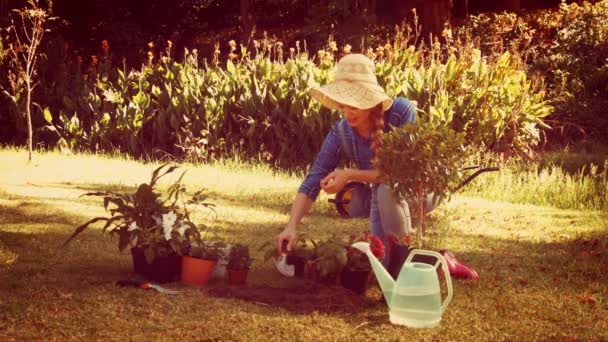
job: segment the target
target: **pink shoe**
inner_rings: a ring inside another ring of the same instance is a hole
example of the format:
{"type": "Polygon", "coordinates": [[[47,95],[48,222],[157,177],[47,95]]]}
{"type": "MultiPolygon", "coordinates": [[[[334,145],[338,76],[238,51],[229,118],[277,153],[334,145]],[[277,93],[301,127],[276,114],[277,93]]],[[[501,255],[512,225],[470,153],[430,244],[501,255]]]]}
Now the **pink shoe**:
{"type": "Polygon", "coordinates": [[[441,250],[440,252],[444,257],[448,266],[448,269],[452,277],[462,279],[471,279],[476,282],[480,278],[476,271],[458,261],[452,252],[445,250],[441,250]]]}

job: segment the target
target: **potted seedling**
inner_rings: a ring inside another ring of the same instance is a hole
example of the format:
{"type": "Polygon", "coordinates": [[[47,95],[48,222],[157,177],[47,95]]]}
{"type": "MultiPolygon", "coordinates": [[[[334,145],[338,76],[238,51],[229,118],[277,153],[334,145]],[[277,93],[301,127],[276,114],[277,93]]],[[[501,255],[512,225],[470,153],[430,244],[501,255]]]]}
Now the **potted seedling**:
{"type": "MultiPolygon", "coordinates": [[[[207,238],[196,241],[192,241],[187,253],[187,255],[182,256],[182,265],[181,280],[184,284],[200,286],[208,283],[212,273],[219,259],[223,257],[223,252],[227,244],[216,238],[207,238]]],[[[206,233],[210,233],[208,230],[206,233]]]]}
{"type": "Polygon", "coordinates": [[[318,280],[327,283],[335,283],[338,276],[347,262],[347,256],[346,251],[341,243],[334,238],[330,238],[330,239],[318,241],[319,242],[313,241],[314,248],[312,254],[310,266],[310,273],[316,274],[318,280]]]}
{"type": "Polygon", "coordinates": [[[370,248],[375,257],[381,260],[384,256],[384,246],[381,240],[366,233],[358,238],[352,235],[349,243],[346,247],[347,261],[340,274],[340,282],[343,287],[350,289],[357,293],[361,294],[366,291],[371,270],[371,265],[368,258],[365,254],[351,246],[354,243],[358,241],[365,241],[370,243],[370,248]]]}
{"type": "Polygon", "coordinates": [[[226,266],[228,277],[228,283],[232,285],[240,285],[245,284],[251,264],[253,260],[249,254],[249,246],[242,244],[235,244],[230,248],[230,252],[228,256],[228,263],[226,266]]]}
{"type": "Polygon", "coordinates": [[[118,247],[121,252],[129,247],[133,258],[134,271],[150,280],[161,282],[173,281],[179,276],[181,267],[180,256],[188,245],[189,241],[198,239],[200,235],[199,229],[190,219],[190,214],[186,204],[200,204],[210,209],[214,205],[205,202],[206,197],[202,190],[195,193],[190,200],[184,201],[181,196],[186,190],[181,181],[185,172],[168,188],[166,198],[157,189],[157,183],[160,178],[179,168],[165,164],[154,170],[150,182],[141,184],[134,193],[105,191],[87,193],[82,196],[97,196],[103,198],[104,208],[110,213],[109,217],[96,217],[77,227],[71,236],[64,242],[65,246],[92,224],[98,222],[105,222],[102,232],[109,232],[111,236],[118,236],[118,247]]]}

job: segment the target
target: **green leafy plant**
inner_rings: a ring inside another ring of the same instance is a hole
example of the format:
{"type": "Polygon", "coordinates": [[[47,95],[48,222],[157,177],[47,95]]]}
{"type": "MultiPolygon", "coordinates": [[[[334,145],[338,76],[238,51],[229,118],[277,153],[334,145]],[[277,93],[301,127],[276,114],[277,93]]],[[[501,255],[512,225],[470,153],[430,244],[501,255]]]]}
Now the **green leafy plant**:
{"type": "Polygon", "coordinates": [[[248,245],[242,244],[235,244],[231,246],[229,255],[228,256],[228,263],[226,267],[227,269],[236,270],[246,270],[250,269],[253,259],[250,257],[248,245]]]}
{"type": "Polygon", "coordinates": [[[312,252],[311,261],[314,265],[318,273],[321,278],[329,279],[340,273],[342,269],[347,263],[347,253],[341,242],[334,238],[318,241],[312,241],[314,247],[312,252]]]}
{"type": "Polygon", "coordinates": [[[159,179],[179,168],[165,164],[154,170],[150,182],[139,185],[135,193],[123,193],[108,191],[87,193],[81,196],[95,196],[102,197],[104,207],[109,213],[111,217],[96,217],[77,227],[71,236],[65,241],[64,246],[77,236],[92,224],[98,222],[104,222],[103,232],[109,231],[110,235],[118,235],[118,247],[121,252],[129,246],[143,249],[147,262],[151,263],[156,256],[165,256],[173,253],[182,254],[192,245],[203,245],[201,238],[201,230],[206,230],[205,226],[198,226],[191,221],[187,204],[198,204],[211,209],[215,206],[205,201],[207,197],[203,190],[198,191],[187,201],[182,200],[182,207],[178,202],[187,189],[181,182],[185,172],[168,188],[167,196],[163,199],[156,188],[159,179]]]}
{"type": "Polygon", "coordinates": [[[409,199],[414,203],[414,213],[420,225],[417,233],[420,242],[423,232],[424,224],[423,203],[427,193],[433,193],[440,198],[448,197],[455,186],[462,178],[461,163],[469,157],[472,152],[472,148],[465,148],[465,134],[455,132],[450,126],[428,125],[420,125],[414,126],[409,124],[398,128],[383,136],[383,143],[378,151],[376,165],[381,174],[386,176],[388,182],[399,197],[409,199]]]}
{"type": "Polygon", "coordinates": [[[207,238],[205,239],[201,239],[198,241],[191,242],[187,252],[188,255],[194,258],[200,259],[211,260],[218,260],[224,256],[224,249],[227,245],[224,242],[217,239],[211,239],[207,238]]]}

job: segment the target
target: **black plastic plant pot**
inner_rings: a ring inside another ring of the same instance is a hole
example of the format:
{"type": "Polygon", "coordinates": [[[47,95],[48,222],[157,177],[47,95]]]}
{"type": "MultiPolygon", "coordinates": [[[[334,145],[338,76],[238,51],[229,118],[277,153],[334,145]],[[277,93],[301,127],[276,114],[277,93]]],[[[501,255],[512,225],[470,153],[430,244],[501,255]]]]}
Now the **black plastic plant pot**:
{"type": "Polygon", "coordinates": [[[367,290],[370,271],[368,270],[351,270],[344,268],[340,275],[340,281],[342,286],[351,290],[359,294],[362,294],[367,290]]]}
{"type": "Polygon", "coordinates": [[[133,260],[134,272],[143,276],[148,280],[163,283],[175,281],[179,278],[181,271],[181,257],[177,254],[161,257],[157,256],[151,264],[148,264],[145,257],[143,249],[139,248],[132,248],[131,251],[133,260]]]}
{"type": "Polygon", "coordinates": [[[305,274],[305,270],[306,260],[305,258],[294,255],[288,255],[286,261],[287,265],[293,265],[294,267],[294,275],[297,277],[303,277],[305,274]]]}

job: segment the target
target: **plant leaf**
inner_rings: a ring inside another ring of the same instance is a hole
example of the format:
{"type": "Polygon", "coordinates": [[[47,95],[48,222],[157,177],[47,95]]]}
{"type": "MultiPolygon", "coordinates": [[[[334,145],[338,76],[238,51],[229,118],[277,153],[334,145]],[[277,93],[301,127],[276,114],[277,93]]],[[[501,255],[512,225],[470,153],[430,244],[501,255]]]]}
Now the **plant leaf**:
{"type": "Polygon", "coordinates": [[[45,107],[43,111],[44,118],[47,123],[52,124],[52,120],[53,120],[51,113],[48,107],[45,107]]]}
{"type": "Polygon", "coordinates": [[[129,245],[130,239],[130,234],[126,228],[125,226],[123,229],[119,230],[119,251],[121,252],[129,245]]]}
{"type": "Polygon", "coordinates": [[[88,221],[75,229],[74,233],[66,240],[62,246],[63,247],[67,245],[71,240],[87,228],[89,225],[99,221],[108,220],[107,218],[103,217],[97,217],[88,221]]]}

